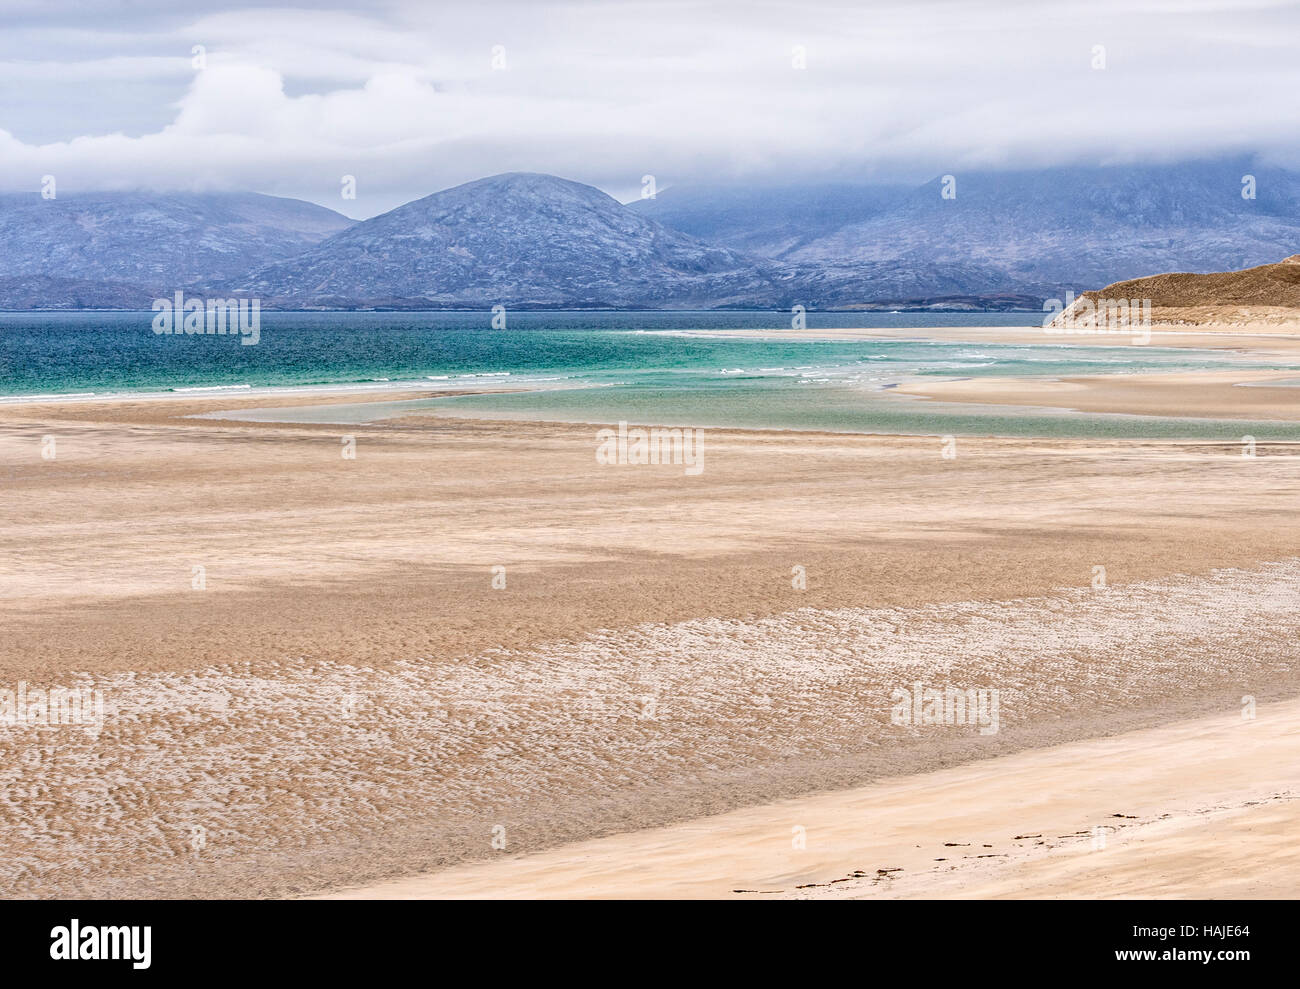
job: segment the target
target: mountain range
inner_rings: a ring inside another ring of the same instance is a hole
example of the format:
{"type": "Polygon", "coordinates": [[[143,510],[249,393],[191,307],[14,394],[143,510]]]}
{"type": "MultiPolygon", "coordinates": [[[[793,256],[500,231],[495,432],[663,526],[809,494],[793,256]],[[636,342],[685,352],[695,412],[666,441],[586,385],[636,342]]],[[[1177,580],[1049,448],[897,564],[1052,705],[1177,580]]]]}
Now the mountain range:
{"type": "Polygon", "coordinates": [[[1162,165],[1066,167],[943,175],[919,186],[860,183],[765,186],[740,183],[675,187],[625,206],[593,187],[548,175],[510,172],[447,189],[362,222],[306,202],[252,194],[94,193],[44,200],[38,195],[0,195],[0,309],[144,308],[176,291],[252,295],[269,308],[654,308],[964,309],[1040,308],[1044,299],[1163,271],[1209,272],[1261,265],[1300,251],[1300,174],[1241,158],[1162,165]]]}

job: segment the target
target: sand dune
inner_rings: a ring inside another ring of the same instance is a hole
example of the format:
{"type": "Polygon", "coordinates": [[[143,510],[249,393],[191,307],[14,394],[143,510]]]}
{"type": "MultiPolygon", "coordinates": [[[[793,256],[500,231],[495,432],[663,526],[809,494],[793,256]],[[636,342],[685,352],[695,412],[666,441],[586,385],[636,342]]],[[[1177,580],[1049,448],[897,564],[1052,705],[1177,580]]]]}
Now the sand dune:
{"type": "Polygon", "coordinates": [[[1256,325],[1300,327],[1300,257],[1299,253],[1276,263],[1238,271],[1200,274],[1192,273],[1168,273],[1117,282],[1102,289],[1083,293],[1075,303],[1058,317],[1056,324],[1088,322],[1095,317],[1096,306],[1105,302],[1139,300],[1150,307],[1150,319],[1153,324],[1234,327],[1256,325]]]}

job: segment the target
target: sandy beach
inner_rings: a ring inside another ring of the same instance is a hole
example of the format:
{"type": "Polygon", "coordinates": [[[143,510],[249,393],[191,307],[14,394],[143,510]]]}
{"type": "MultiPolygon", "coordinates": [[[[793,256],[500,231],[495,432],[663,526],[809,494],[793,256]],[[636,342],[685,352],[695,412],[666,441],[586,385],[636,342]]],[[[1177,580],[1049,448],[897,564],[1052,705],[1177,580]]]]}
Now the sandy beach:
{"type": "Polygon", "coordinates": [[[910,382],[899,385],[898,392],[942,401],[1007,406],[1066,409],[1075,411],[1160,416],[1293,421],[1300,418],[1300,378],[1293,372],[1241,371],[1083,376],[1047,379],[971,378],[910,382]]]}
{"type": "Polygon", "coordinates": [[[1091,741],[1062,745],[725,814],[660,829],[605,838],[530,856],[502,856],[499,860],[332,894],[343,898],[550,897],[765,899],[792,898],[1098,898],[1103,897],[1288,898],[1295,895],[1300,859],[1290,836],[1300,819],[1300,763],[1294,758],[1300,738],[1300,702],[1261,707],[1249,721],[1236,712],[1091,741]]]}
{"type": "MultiPolygon", "coordinates": [[[[309,400],[227,395],[197,398],[10,404],[0,407],[0,452],[10,509],[0,542],[1,674],[6,685],[90,686],[104,693],[104,724],[0,730],[2,896],[289,896],[354,891],[376,896],[1261,895],[1296,889],[1300,868],[1283,836],[1293,832],[1300,581],[1296,443],[1262,442],[1248,459],[1238,443],[961,438],[947,459],[937,438],[708,429],[707,468],[598,466],[594,426],[417,417],[350,427],[194,419],[194,415],[309,400]],[[998,692],[998,725],[897,723],[895,693],[918,685],[998,692]],[[1077,853],[1078,836],[1118,814],[1104,859],[1077,853]],[[1214,876],[1206,873],[1208,838],[1247,834],[1214,876]],[[1008,859],[935,863],[988,843],[1008,859]],[[790,859],[792,827],[806,828],[805,858],[790,859]],[[1242,719],[1243,696],[1260,705],[1255,720],[1242,719]],[[1049,848],[1013,837],[1041,831],[1049,848]],[[953,793],[979,791],[963,809],[953,793]]],[[[1122,382],[937,383],[917,395],[1107,411],[1295,419],[1294,388],[1240,386],[1252,373],[1220,372],[1195,380],[1133,375],[1122,382]]],[[[1224,342],[1236,349],[1293,347],[1282,338],[1224,342]]]]}
{"type": "MultiPolygon", "coordinates": [[[[1269,323],[1234,326],[1198,326],[1194,328],[1172,324],[1152,324],[1148,343],[1134,343],[1135,333],[1130,329],[1114,333],[1093,333],[1059,328],[1028,325],[1024,327],[993,327],[855,328],[814,328],[770,330],[739,329],[714,329],[700,331],[701,335],[746,338],[775,338],[843,340],[910,339],[948,340],[969,342],[1096,346],[1144,346],[1226,350],[1255,355],[1278,356],[1300,352],[1300,320],[1287,323],[1269,323]]],[[[1037,316],[1026,313],[1026,324],[1032,324],[1037,316]]]]}

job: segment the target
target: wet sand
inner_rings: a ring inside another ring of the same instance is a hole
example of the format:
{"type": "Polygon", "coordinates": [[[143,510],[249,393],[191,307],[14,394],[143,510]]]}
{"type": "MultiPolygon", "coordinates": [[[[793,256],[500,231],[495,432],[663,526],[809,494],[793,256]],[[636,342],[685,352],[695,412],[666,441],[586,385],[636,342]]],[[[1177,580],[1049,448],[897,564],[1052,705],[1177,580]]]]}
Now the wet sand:
{"type": "Polygon", "coordinates": [[[1238,371],[1077,376],[1058,378],[992,378],[932,379],[899,384],[897,392],[941,401],[1006,406],[1065,409],[1082,412],[1124,413],[1149,416],[1292,421],[1300,419],[1300,375],[1295,371],[1280,372],[1242,369],[1238,371]]]}

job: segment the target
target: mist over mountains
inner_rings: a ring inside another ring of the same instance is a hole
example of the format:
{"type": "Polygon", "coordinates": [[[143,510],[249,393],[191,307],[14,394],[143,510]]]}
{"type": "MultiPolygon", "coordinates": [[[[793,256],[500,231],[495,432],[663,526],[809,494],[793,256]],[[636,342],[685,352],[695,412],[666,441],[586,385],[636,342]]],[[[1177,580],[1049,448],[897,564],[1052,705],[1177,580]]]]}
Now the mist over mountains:
{"type": "Polygon", "coordinates": [[[253,194],[90,193],[44,200],[37,194],[0,196],[0,309],[144,308],[176,291],[259,297],[267,308],[654,308],[1007,308],[1039,308],[1044,299],[1165,271],[1210,272],[1267,264],[1300,251],[1300,173],[1256,166],[1244,157],[1161,166],[1058,167],[1024,171],[968,172],[915,187],[865,184],[677,187],[625,206],[593,187],[548,175],[509,172],[443,190],[361,223],[314,204],[253,194]],[[1254,199],[1241,195],[1246,175],[1253,176],[1254,199]]]}
{"type": "Polygon", "coordinates": [[[1208,162],[1098,167],[1057,167],[1028,171],[974,172],[953,176],[954,199],[944,199],[942,176],[914,189],[886,186],[756,189],[667,190],[632,207],[701,238],[798,267],[806,273],[822,270],[835,284],[848,268],[872,277],[870,292],[878,298],[904,298],[948,292],[980,295],[1018,293],[1047,298],[1165,271],[1211,272],[1274,262],[1300,250],[1300,173],[1257,166],[1248,156],[1208,162]],[[1243,198],[1243,176],[1254,176],[1254,199],[1243,198]]]}

